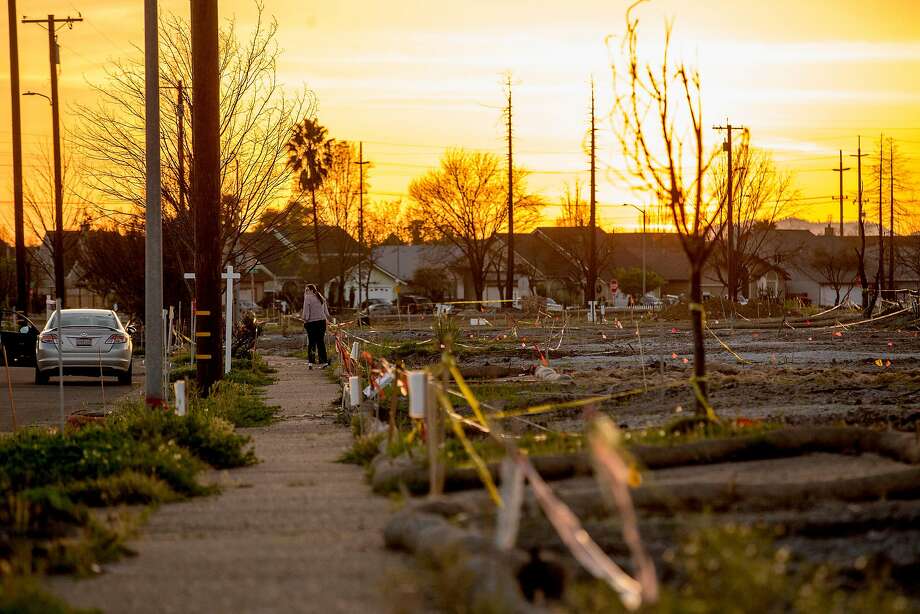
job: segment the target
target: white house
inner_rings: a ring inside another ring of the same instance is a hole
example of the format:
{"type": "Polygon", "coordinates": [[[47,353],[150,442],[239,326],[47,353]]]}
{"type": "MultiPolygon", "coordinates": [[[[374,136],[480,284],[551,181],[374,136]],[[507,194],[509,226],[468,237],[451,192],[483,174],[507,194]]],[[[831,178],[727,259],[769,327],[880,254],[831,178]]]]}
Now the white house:
{"type": "MultiPolygon", "coordinates": [[[[365,262],[351,268],[346,275],[344,284],[346,304],[352,306],[357,306],[366,299],[380,299],[390,302],[396,302],[398,288],[404,288],[407,283],[376,263],[370,265],[365,262]]],[[[324,290],[328,296],[332,285],[338,281],[333,278],[324,290]]]]}

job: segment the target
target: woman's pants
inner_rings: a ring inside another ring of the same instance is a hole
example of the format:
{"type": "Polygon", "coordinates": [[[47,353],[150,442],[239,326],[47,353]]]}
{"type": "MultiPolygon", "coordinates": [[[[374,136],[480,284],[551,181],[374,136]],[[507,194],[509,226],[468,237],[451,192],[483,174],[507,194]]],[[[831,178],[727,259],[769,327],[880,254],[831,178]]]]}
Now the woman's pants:
{"type": "Polygon", "coordinates": [[[320,320],[305,323],[305,327],[308,338],[308,361],[313,363],[318,350],[319,363],[324,364],[328,362],[324,337],[326,329],[326,320],[320,320]]]}

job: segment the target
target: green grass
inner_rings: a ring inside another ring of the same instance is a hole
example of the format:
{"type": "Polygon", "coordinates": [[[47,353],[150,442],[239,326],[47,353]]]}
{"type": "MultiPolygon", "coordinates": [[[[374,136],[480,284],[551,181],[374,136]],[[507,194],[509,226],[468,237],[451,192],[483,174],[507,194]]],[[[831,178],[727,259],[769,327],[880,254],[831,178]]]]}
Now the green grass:
{"type": "MultiPolygon", "coordinates": [[[[257,462],[248,437],[235,433],[235,426],[262,426],[275,421],[278,409],[265,404],[262,388],[272,382],[274,371],[258,355],[251,360],[234,361],[232,373],[203,400],[192,388],[187,416],[148,407],[139,399],[124,401],[108,419],[63,431],[29,428],[9,436],[0,436],[0,578],[0,612],[36,612],[69,613],[81,612],[39,590],[34,574],[53,573],[91,574],[99,563],[115,560],[127,553],[124,543],[145,513],[112,510],[104,516],[91,513],[89,507],[148,506],[214,492],[216,487],[202,485],[197,478],[205,468],[229,469],[257,462]]],[[[176,367],[169,376],[173,380],[195,375],[186,355],[175,357],[176,367]]]]}
{"type": "MultiPolygon", "coordinates": [[[[275,381],[276,369],[272,368],[260,356],[256,355],[251,359],[233,359],[231,371],[215,387],[206,399],[200,398],[193,393],[190,404],[205,414],[222,418],[235,427],[250,427],[267,426],[276,420],[278,411],[277,407],[267,405],[264,400],[263,389],[275,381]]],[[[181,363],[170,372],[170,381],[188,378],[194,380],[196,373],[194,365],[181,363]]]]}
{"type": "Polygon", "coordinates": [[[0,576],[12,573],[29,576],[34,573],[89,573],[95,564],[115,559],[125,554],[124,540],[136,524],[122,514],[110,513],[107,521],[89,512],[89,506],[151,505],[214,492],[215,488],[202,485],[197,478],[205,467],[232,468],[257,462],[247,437],[237,434],[229,422],[193,402],[187,416],[145,407],[141,400],[125,401],[108,420],[61,432],[40,428],[25,429],[0,441],[0,576]]]}
{"type": "Polygon", "coordinates": [[[31,576],[4,576],[0,582],[0,614],[83,614],[98,613],[98,610],[92,610],[72,608],[63,601],[42,589],[37,579],[31,576]]]}
{"type": "Polygon", "coordinates": [[[204,399],[195,399],[192,404],[198,411],[224,420],[234,427],[253,427],[266,426],[276,421],[279,410],[278,406],[270,406],[266,404],[263,392],[256,387],[225,380],[217,384],[208,398],[204,399]]]}
{"type": "MultiPolygon", "coordinates": [[[[518,449],[531,456],[559,454],[570,454],[582,451],[585,446],[585,438],[580,434],[549,432],[529,433],[516,438],[514,442],[518,449]]],[[[471,443],[475,451],[484,461],[489,462],[501,460],[505,455],[505,446],[491,438],[473,438],[471,443]]],[[[452,466],[465,466],[471,464],[471,459],[462,444],[454,437],[448,437],[442,449],[443,458],[452,466]]]]}
{"type": "Polygon", "coordinates": [[[384,434],[376,434],[378,435],[358,436],[353,440],[352,447],[345,451],[336,461],[340,463],[358,465],[363,467],[367,467],[379,452],[380,444],[385,436],[384,434]]]}
{"type": "Polygon", "coordinates": [[[657,445],[666,446],[684,444],[709,439],[718,439],[759,435],[782,427],[783,425],[775,423],[745,420],[725,420],[720,424],[698,422],[693,416],[689,416],[685,419],[680,419],[660,428],[637,429],[626,431],[623,435],[626,444],[657,445]]]}

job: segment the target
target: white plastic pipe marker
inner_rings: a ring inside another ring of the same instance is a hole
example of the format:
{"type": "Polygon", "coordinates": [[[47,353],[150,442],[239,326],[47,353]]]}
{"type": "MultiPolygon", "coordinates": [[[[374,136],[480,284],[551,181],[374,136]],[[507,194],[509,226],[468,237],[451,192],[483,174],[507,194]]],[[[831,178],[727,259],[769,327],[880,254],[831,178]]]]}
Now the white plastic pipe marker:
{"type": "Polygon", "coordinates": [[[174,383],[174,387],[176,406],[176,412],[178,416],[186,416],[186,384],[185,380],[179,380],[174,383]]]}
{"type": "Polygon", "coordinates": [[[426,402],[427,372],[420,370],[407,372],[407,376],[409,392],[409,412],[410,418],[417,419],[424,419],[425,415],[426,402]]]}
{"type": "Polygon", "coordinates": [[[350,403],[352,407],[358,407],[361,402],[361,381],[359,376],[349,376],[349,385],[350,403]]]}

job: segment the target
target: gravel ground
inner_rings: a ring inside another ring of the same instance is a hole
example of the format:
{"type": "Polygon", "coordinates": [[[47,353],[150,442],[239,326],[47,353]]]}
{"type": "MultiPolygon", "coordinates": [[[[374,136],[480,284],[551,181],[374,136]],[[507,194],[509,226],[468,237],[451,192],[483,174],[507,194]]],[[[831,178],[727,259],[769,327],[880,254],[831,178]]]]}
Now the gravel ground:
{"type": "Polygon", "coordinates": [[[278,369],[278,381],[268,389],[268,401],[281,406],[283,419],[270,427],[250,430],[260,465],[210,476],[223,486],[223,494],[165,506],[155,512],[131,546],[139,555],[106,568],[101,576],[87,580],[51,579],[52,590],[75,606],[96,607],[110,613],[275,612],[374,612],[387,610],[381,596],[382,585],[403,562],[400,557],[383,549],[382,528],[392,511],[388,500],[371,495],[360,468],[333,462],[352,439],[347,429],[333,423],[332,403],[339,391],[320,371],[307,371],[302,360],[270,356],[269,362],[278,369]]]}

